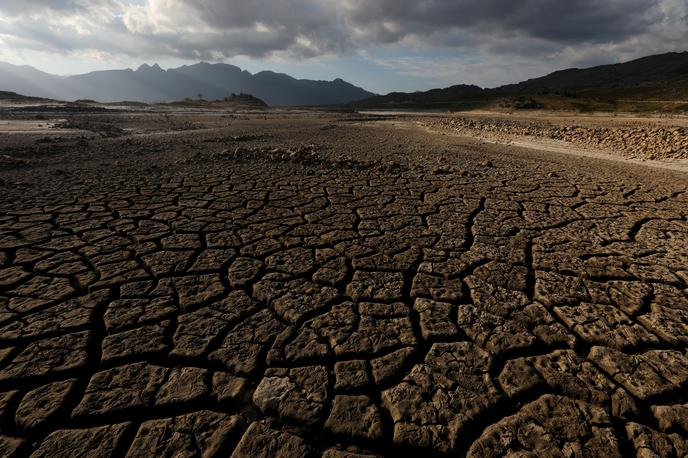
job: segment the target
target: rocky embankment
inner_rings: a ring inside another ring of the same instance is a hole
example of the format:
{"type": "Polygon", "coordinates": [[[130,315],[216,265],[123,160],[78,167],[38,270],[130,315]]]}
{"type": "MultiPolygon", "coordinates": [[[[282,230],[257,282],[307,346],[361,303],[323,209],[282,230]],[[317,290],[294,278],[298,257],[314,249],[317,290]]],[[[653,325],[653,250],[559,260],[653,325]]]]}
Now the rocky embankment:
{"type": "Polygon", "coordinates": [[[633,159],[688,159],[688,129],[680,127],[637,126],[629,127],[609,127],[565,126],[536,121],[493,119],[473,119],[462,117],[454,117],[430,121],[426,125],[432,128],[450,129],[460,134],[479,137],[501,142],[510,142],[516,137],[533,137],[564,141],[585,148],[600,150],[633,159]]]}

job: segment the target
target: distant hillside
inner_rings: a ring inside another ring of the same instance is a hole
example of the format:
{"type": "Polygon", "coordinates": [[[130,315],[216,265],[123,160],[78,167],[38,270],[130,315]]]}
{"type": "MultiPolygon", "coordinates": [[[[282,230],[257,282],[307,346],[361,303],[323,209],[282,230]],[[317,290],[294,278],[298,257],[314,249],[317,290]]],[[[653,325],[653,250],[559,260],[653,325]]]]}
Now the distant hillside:
{"type": "Polygon", "coordinates": [[[510,106],[521,107],[540,107],[540,103],[529,98],[541,96],[552,97],[575,99],[624,100],[647,100],[680,101],[688,100],[688,52],[650,56],[624,63],[599,66],[586,69],[570,69],[558,71],[543,77],[492,89],[482,89],[476,86],[459,85],[443,89],[435,89],[426,92],[406,93],[393,93],[352,103],[352,106],[364,108],[448,108],[465,109],[488,105],[498,100],[509,100],[510,106]]]}
{"type": "Polygon", "coordinates": [[[688,87],[688,52],[670,53],[646,57],[624,63],[605,65],[584,69],[568,69],[555,72],[543,77],[497,88],[494,92],[512,94],[516,93],[531,94],[568,91],[581,95],[606,95],[619,93],[634,97],[644,95],[651,95],[669,100],[686,96],[688,87]]]}
{"type": "Polygon", "coordinates": [[[42,98],[22,95],[14,92],[0,91],[0,101],[3,101],[15,103],[26,103],[47,102],[51,100],[42,98]]]}
{"type": "Polygon", "coordinates": [[[442,108],[449,105],[453,106],[459,103],[465,104],[474,101],[482,101],[484,90],[477,86],[471,85],[457,85],[444,89],[434,89],[429,91],[409,93],[395,92],[382,96],[377,96],[357,102],[352,103],[358,107],[379,107],[402,108],[408,107],[415,108],[442,108]]]}
{"type": "Polygon", "coordinates": [[[208,108],[230,108],[253,109],[261,109],[268,108],[268,105],[263,101],[249,94],[233,94],[221,100],[211,101],[187,99],[183,101],[171,102],[169,105],[185,107],[208,108]]]}
{"type": "Polygon", "coordinates": [[[329,81],[320,81],[296,79],[288,75],[266,71],[253,74],[232,65],[203,63],[166,70],[156,65],[143,65],[137,69],[99,71],[75,76],[61,77],[39,71],[32,67],[0,63],[0,89],[36,96],[70,101],[84,99],[106,102],[129,100],[144,102],[170,102],[188,98],[212,100],[222,99],[233,93],[251,94],[272,106],[329,105],[342,104],[371,97],[375,95],[340,79],[329,81]]]}

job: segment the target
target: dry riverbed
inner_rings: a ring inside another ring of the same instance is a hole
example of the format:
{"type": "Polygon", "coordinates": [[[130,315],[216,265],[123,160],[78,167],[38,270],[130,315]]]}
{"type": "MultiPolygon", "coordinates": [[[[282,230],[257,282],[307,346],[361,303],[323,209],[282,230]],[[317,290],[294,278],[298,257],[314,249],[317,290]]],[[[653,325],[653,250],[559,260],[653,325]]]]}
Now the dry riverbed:
{"type": "Polygon", "coordinates": [[[11,161],[0,167],[0,455],[45,457],[83,454],[125,456],[296,456],[321,457],[554,455],[616,457],[634,455],[685,456],[688,451],[688,174],[623,162],[485,142],[482,135],[449,135],[459,117],[441,118],[284,111],[257,113],[121,113],[70,115],[66,126],[76,127],[69,136],[56,131],[0,136],[0,148],[11,161]]]}

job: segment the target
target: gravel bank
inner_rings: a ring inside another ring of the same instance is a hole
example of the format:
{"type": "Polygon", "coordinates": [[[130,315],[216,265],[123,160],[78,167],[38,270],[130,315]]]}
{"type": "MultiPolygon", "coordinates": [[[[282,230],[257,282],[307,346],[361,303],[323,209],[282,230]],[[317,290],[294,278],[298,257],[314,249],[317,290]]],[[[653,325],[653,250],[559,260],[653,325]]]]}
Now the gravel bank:
{"type": "Polygon", "coordinates": [[[449,117],[441,119],[430,119],[424,122],[427,127],[452,130],[468,136],[479,136],[492,140],[508,142],[515,137],[536,137],[564,141],[578,146],[600,150],[628,158],[653,160],[660,159],[688,159],[688,129],[682,127],[648,126],[620,127],[592,127],[577,125],[565,126],[552,124],[546,121],[529,120],[475,119],[463,117],[449,117]]]}

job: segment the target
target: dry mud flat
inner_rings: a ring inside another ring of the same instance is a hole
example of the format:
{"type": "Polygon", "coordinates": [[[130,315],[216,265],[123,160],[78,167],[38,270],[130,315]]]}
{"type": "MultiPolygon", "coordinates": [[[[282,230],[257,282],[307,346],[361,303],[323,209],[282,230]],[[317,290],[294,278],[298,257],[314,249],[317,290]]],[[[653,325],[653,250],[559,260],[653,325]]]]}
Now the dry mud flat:
{"type": "Polygon", "coordinates": [[[0,170],[0,456],[269,456],[358,457],[430,454],[457,456],[685,456],[688,452],[688,200],[686,175],[610,162],[476,144],[457,146],[455,139],[408,128],[382,127],[362,116],[266,114],[235,117],[202,115],[174,120],[197,128],[167,133],[153,116],[108,120],[123,132],[115,137],[0,137],[6,152],[24,158],[21,166],[0,170]]]}

